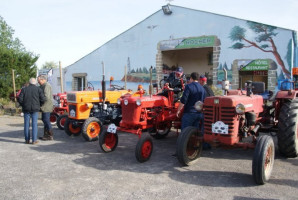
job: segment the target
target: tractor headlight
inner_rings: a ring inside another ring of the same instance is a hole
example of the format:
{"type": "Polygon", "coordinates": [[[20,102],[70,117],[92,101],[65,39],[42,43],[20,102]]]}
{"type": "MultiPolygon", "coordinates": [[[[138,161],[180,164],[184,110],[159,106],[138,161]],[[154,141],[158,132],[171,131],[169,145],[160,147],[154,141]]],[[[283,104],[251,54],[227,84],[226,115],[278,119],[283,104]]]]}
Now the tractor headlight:
{"type": "Polygon", "coordinates": [[[124,101],[124,105],[128,105],[128,100],[126,98],[124,101]]]}
{"type": "Polygon", "coordinates": [[[117,100],[117,104],[120,105],[121,105],[121,99],[119,97],[117,100]]]}
{"type": "Polygon", "coordinates": [[[141,99],[137,99],[136,101],[136,105],[139,106],[141,105],[141,99]]]}
{"type": "Polygon", "coordinates": [[[239,114],[244,114],[245,112],[245,106],[244,105],[240,103],[241,104],[237,104],[236,107],[236,113],[239,114]]]}
{"type": "Polygon", "coordinates": [[[195,109],[200,112],[201,110],[202,112],[203,106],[203,102],[199,101],[197,101],[194,106],[195,109]]]}

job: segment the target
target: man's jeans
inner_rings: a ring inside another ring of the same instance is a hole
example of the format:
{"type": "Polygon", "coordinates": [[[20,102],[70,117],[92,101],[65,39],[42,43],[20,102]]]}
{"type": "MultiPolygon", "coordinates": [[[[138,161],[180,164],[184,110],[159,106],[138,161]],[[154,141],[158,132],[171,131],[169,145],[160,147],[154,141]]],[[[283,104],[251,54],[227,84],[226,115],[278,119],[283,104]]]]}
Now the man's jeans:
{"type": "Polygon", "coordinates": [[[52,128],[52,126],[50,120],[50,112],[42,112],[42,120],[44,124],[44,128],[47,130],[51,130],[52,128]]]}
{"type": "Polygon", "coordinates": [[[182,130],[187,127],[189,126],[193,126],[199,128],[200,124],[201,125],[200,130],[203,131],[202,128],[203,128],[202,124],[203,126],[203,114],[201,113],[184,113],[182,119],[181,130],[182,130]]]}
{"type": "Polygon", "coordinates": [[[32,142],[35,142],[37,139],[38,126],[37,125],[38,116],[38,112],[25,112],[24,115],[24,130],[25,140],[28,141],[30,140],[30,134],[29,130],[30,124],[30,117],[32,120],[32,142]]]}

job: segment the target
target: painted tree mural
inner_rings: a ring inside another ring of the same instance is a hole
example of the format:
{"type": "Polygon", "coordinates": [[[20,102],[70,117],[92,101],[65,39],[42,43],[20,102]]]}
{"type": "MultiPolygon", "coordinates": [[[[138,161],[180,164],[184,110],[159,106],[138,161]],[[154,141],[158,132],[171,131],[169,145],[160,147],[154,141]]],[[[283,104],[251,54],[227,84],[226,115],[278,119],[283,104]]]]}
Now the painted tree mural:
{"type": "Polygon", "coordinates": [[[275,33],[276,27],[262,24],[254,22],[247,21],[247,24],[250,30],[252,30],[256,35],[253,42],[253,40],[249,40],[246,36],[246,29],[239,26],[234,26],[231,31],[229,37],[233,42],[235,42],[231,47],[231,48],[236,49],[240,49],[254,47],[264,52],[273,54],[277,62],[281,68],[283,72],[287,77],[288,78],[290,78],[290,72],[285,66],[284,62],[281,57],[278,51],[277,52],[277,48],[273,39],[278,33],[276,31],[275,33]]]}

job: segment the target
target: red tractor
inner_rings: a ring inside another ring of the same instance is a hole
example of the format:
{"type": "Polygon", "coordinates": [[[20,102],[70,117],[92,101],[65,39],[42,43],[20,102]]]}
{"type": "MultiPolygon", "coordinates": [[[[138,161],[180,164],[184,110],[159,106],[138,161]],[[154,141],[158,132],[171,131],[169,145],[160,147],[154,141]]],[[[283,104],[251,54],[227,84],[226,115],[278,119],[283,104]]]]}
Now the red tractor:
{"type": "Polygon", "coordinates": [[[67,113],[68,113],[67,98],[66,92],[64,93],[58,93],[53,95],[53,97],[55,101],[54,108],[50,116],[50,120],[52,124],[53,125],[57,124],[58,128],[62,130],[64,130],[64,123],[68,116],[67,113]]]}
{"type": "Polygon", "coordinates": [[[202,133],[194,127],[186,127],[178,137],[177,146],[177,155],[179,162],[183,165],[188,165],[199,157],[202,150],[203,142],[209,143],[213,146],[223,145],[227,146],[249,148],[255,148],[252,165],[252,174],[254,179],[257,184],[263,184],[269,180],[273,167],[275,152],[275,146],[272,137],[268,133],[277,132],[278,144],[278,149],[281,154],[286,157],[297,157],[298,153],[298,97],[298,92],[290,87],[291,83],[285,82],[284,87],[275,96],[271,94],[266,96],[257,95],[257,93],[263,93],[265,88],[264,83],[257,83],[247,82],[247,91],[226,91],[224,96],[216,96],[206,98],[202,106],[202,110],[204,114],[204,133],[202,133]]]}
{"type": "MultiPolygon", "coordinates": [[[[175,99],[177,93],[181,92],[181,89],[177,88],[172,90],[166,87],[163,93],[147,96],[140,96],[136,97],[132,96],[123,98],[119,103],[122,109],[122,119],[118,128],[114,124],[110,124],[107,129],[103,131],[99,138],[99,144],[101,149],[105,152],[110,152],[116,149],[118,142],[118,138],[117,131],[128,132],[138,135],[139,140],[136,146],[135,153],[136,159],[140,162],[144,162],[150,159],[153,147],[152,137],[159,139],[167,136],[172,126],[178,129],[180,126],[180,119],[176,115],[179,103],[175,99]]],[[[152,84],[150,84],[149,93],[152,91],[152,84]]]]}

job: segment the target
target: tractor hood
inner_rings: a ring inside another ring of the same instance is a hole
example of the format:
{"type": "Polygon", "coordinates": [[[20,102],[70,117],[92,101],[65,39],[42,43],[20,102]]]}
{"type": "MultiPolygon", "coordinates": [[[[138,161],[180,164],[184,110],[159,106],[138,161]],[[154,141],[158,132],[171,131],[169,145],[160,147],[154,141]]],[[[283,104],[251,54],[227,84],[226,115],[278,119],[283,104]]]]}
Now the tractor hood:
{"type": "MultiPolygon", "coordinates": [[[[103,101],[102,96],[102,91],[100,90],[96,90],[98,91],[78,91],[68,92],[67,95],[67,101],[71,103],[84,103],[82,102],[90,103],[101,102],[103,101]]],[[[106,102],[113,103],[111,104],[115,104],[117,103],[117,99],[121,97],[121,96],[130,92],[126,90],[120,90],[116,91],[106,91],[106,102]]]]}
{"type": "Polygon", "coordinates": [[[147,107],[169,106],[169,103],[167,98],[163,96],[155,96],[155,95],[151,97],[150,96],[134,97],[132,97],[124,98],[121,105],[123,106],[127,106],[129,104],[137,105],[138,102],[141,107],[144,107],[149,108],[147,107]]]}
{"type": "Polygon", "coordinates": [[[245,112],[250,112],[252,111],[256,113],[259,113],[263,111],[263,97],[259,95],[253,95],[249,96],[243,95],[230,95],[228,96],[215,96],[206,98],[204,102],[204,106],[214,105],[218,105],[221,107],[236,107],[239,103],[243,104],[245,108],[245,112]]]}

